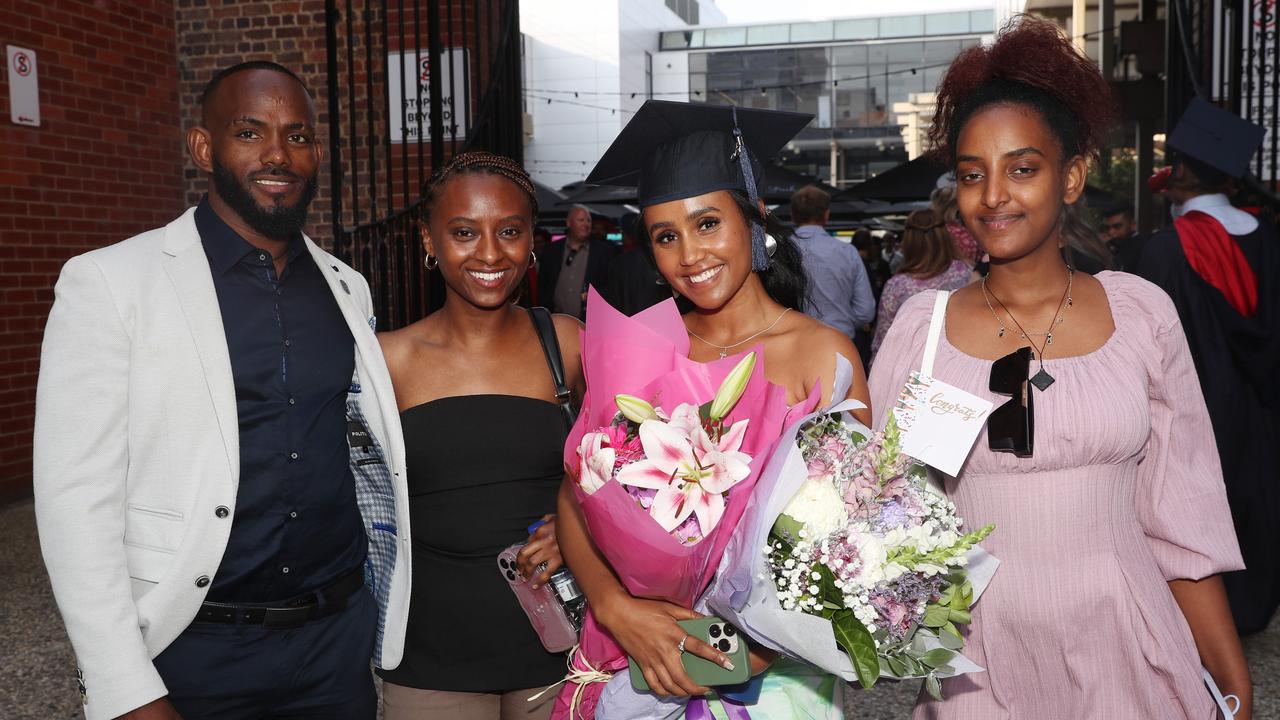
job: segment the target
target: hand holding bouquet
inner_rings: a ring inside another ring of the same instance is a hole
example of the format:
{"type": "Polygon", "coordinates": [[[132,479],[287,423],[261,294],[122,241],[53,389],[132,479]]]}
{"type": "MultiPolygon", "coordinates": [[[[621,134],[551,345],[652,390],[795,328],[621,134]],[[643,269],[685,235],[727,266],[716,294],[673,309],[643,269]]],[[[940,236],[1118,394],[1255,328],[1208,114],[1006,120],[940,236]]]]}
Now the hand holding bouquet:
{"type": "Polygon", "coordinates": [[[963,644],[957,625],[967,623],[975,592],[966,577],[967,553],[993,529],[992,525],[964,535],[954,505],[927,485],[924,468],[900,452],[898,429],[891,415],[884,431],[869,436],[832,415],[819,415],[802,426],[797,442],[808,472],[806,479],[773,525],[766,550],[769,569],[783,609],[818,616],[830,622],[837,644],[846,652],[861,685],[870,688],[881,675],[895,678],[924,677],[929,694],[940,698],[939,677],[956,673],[952,664],[963,644]]]}
{"type": "MultiPolygon", "coordinates": [[[[930,693],[940,692],[939,678],[983,670],[957,652],[963,647],[959,627],[969,620],[968,610],[992,577],[999,562],[976,545],[992,528],[964,534],[952,503],[929,486],[923,466],[901,453],[897,428],[891,420],[884,433],[874,433],[841,417],[863,404],[847,399],[790,425],[757,482],[743,518],[730,541],[718,573],[696,607],[731,622],[753,640],[850,681],[871,687],[879,677],[924,677],[930,693]]],[[[839,356],[833,397],[847,397],[853,370],[848,361],[839,356]]]]}
{"type": "MultiPolygon", "coordinates": [[[[565,447],[565,470],[594,545],[632,598],[653,599],[689,609],[709,584],[733,532],[748,505],[760,469],[789,421],[785,390],[767,381],[758,350],[745,356],[702,363],[688,359],[688,334],[674,302],[667,301],[631,317],[620,314],[591,290],[588,300],[589,322],[582,343],[587,389],[582,411],[565,447]]],[[[591,718],[609,677],[627,667],[627,655],[589,607],[577,650],[571,654],[570,671],[553,712],[553,718],[591,718]]],[[[650,698],[631,691],[626,673],[619,675],[629,698],[650,698]]]]}

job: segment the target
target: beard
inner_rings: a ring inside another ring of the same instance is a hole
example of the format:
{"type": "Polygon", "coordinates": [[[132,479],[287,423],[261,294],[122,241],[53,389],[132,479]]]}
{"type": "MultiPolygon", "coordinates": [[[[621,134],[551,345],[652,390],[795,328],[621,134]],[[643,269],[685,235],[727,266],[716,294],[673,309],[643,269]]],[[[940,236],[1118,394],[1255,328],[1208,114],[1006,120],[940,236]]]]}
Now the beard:
{"type": "MultiPolygon", "coordinates": [[[[309,206],[316,192],[318,172],[305,179],[301,193],[296,202],[290,205],[275,203],[270,207],[263,207],[252,195],[249,185],[252,180],[247,178],[243,181],[214,158],[213,163],[213,183],[219,195],[251,228],[267,237],[275,239],[288,239],[300,233],[306,222],[309,206]]],[[[255,177],[277,178],[297,181],[302,180],[298,175],[278,168],[273,168],[266,172],[258,173],[255,177]]]]}

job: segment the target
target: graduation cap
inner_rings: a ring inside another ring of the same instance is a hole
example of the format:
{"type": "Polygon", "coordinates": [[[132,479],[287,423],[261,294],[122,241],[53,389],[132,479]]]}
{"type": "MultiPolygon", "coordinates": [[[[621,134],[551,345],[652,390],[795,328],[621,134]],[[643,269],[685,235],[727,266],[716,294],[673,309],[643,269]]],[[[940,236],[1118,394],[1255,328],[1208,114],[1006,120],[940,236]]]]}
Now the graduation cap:
{"type": "MultiPolygon", "coordinates": [[[[757,203],[762,160],[773,156],[814,118],[811,114],[665,101],[647,100],[620,133],[586,179],[587,184],[635,186],[641,208],[721,190],[739,189],[745,191],[751,204],[757,203]]],[[[768,266],[763,227],[752,221],[753,270],[763,270],[768,266]]]]}
{"type": "Polygon", "coordinates": [[[1231,177],[1239,178],[1246,174],[1251,159],[1261,144],[1265,132],[1263,128],[1236,115],[1213,105],[1200,97],[1195,97],[1167,139],[1168,146],[1210,167],[1231,177]]]}

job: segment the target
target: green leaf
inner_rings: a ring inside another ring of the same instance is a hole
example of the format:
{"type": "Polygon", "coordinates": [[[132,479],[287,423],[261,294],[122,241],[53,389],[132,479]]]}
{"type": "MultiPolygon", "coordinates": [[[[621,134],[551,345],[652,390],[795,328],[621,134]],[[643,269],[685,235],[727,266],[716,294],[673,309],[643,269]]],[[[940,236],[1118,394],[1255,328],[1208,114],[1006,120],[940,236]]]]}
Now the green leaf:
{"type": "Polygon", "coordinates": [[[920,658],[922,663],[932,668],[936,668],[944,665],[954,658],[955,653],[949,649],[938,648],[927,653],[920,658]]]}
{"type": "MultiPolygon", "coordinates": [[[[937,638],[942,647],[954,651],[958,651],[962,649],[963,645],[963,639],[958,635],[948,632],[939,632],[937,638]]],[[[949,627],[954,628],[955,626],[949,624],[949,627]]]]}
{"type": "Polygon", "coordinates": [[[966,610],[961,610],[951,609],[949,612],[950,618],[949,618],[952,623],[965,624],[971,623],[971,614],[966,610]]]}
{"type": "Polygon", "coordinates": [[[799,536],[799,530],[803,528],[803,524],[786,514],[780,514],[774,524],[771,530],[771,535],[776,535],[780,539],[788,537],[796,540],[799,536]]]}
{"type": "Polygon", "coordinates": [[[897,656],[890,656],[887,658],[891,673],[894,677],[901,678],[905,678],[910,674],[903,659],[897,656]]]}
{"type": "Polygon", "coordinates": [[[933,674],[931,674],[926,677],[924,685],[926,691],[934,700],[942,701],[943,699],[940,680],[933,674]]]}
{"type": "Polygon", "coordinates": [[[949,620],[952,611],[950,608],[936,604],[930,604],[926,609],[922,623],[925,627],[936,628],[943,627],[949,620]]]}
{"type": "Polygon", "coordinates": [[[851,610],[842,610],[832,616],[832,626],[837,642],[847,653],[854,667],[860,684],[865,688],[873,687],[879,675],[880,666],[874,639],[866,628],[853,614],[851,610]]]}
{"type": "Polygon", "coordinates": [[[925,670],[917,658],[913,657],[909,654],[904,654],[902,658],[907,671],[905,675],[917,677],[925,674],[925,670]]]}

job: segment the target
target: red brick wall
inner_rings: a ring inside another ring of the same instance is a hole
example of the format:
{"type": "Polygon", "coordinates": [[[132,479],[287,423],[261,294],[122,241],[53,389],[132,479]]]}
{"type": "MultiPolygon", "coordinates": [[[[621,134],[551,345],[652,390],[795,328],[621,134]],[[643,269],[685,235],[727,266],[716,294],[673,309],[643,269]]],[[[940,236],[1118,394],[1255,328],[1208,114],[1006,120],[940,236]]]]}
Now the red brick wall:
{"type": "MultiPolygon", "coordinates": [[[[325,0],[177,0],[177,40],[181,125],[184,130],[199,121],[199,96],[205,84],[218,70],[247,60],[268,60],[280,63],[297,73],[312,90],[318,112],[319,138],[327,150],[328,135],[325,0]]],[[[308,225],[308,234],[326,245],[330,235],[330,190],[327,156],[322,165],[319,186],[308,225]]],[[[186,204],[196,204],[205,191],[205,179],[184,154],[183,176],[186,204]]]]}
{"type": "Polygon", "coordinates": [[[0,500],[29,492],[34,397],[41,337],[58,273],[66,258],[168,222],[182,209],[182,136],[178,116],[178,91],[173,2],[154,0],[109,1],[7,0],[0,4],[0,41],[32,49],[37,53],[42,127],[16,126],[9,121],[7,71],[0,74],[0,258],[0,500]]]}

